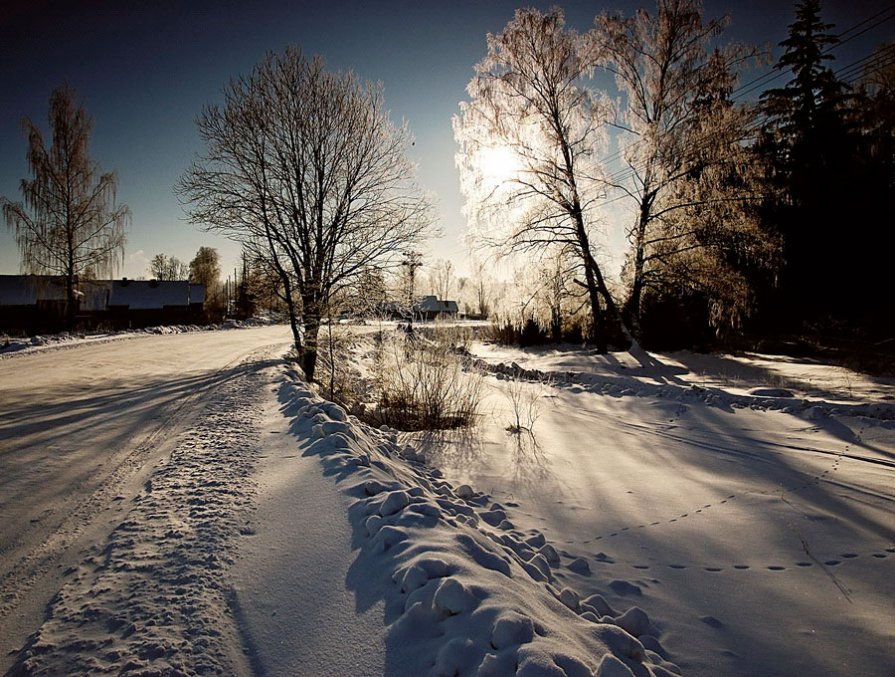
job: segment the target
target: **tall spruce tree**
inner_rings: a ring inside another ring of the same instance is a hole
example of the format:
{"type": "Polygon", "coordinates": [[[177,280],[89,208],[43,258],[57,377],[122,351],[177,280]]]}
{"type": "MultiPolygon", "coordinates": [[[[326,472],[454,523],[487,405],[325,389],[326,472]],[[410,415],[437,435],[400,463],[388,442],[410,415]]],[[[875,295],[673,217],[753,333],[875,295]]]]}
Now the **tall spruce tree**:
{"type": "Polygon", "coordinates": [[[791,73],[791,79],[782,87],[764,92],[761,106],[767,120],[759,147],[766,158],[769,178],[778,191],[768,206],[767,216],[783,236],[785,265],[780,279],[781,293],[768,298],[772,310],[765,317],[786,330],[803,330],[807,325],[831,327],[831,321],[854,319],[864,306],[860,301],[864,293],[866,244],[854,234],[854,226],[867,225],[867,174],[860,157],[854,110],[854,99],[849,85],[838,79],[831,66],[837,38],[832,32],[833,25],[821,21],[819,0],[800,0],[786,40],[779,44],[785,49],[774,68],[791,73]]]}

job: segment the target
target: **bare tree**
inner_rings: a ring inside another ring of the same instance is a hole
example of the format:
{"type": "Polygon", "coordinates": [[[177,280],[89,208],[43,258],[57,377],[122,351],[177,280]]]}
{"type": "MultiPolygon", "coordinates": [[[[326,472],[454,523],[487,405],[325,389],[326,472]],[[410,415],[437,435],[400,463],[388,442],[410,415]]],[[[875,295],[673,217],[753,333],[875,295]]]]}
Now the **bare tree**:
{"type": "Polygon", "coordinates": [[[480,318],[487,319],[490,313],[492,298],[492,286],[493,280],[488,272],[486,264],[482,261],[477,259],[473,259],[472,267],[473,271],[471,278],[467,283],[467,287],[472,289],[474,313],[480,318]]]}
{"type": "Polygon", "coordinates": [[[195,161],[179,182],[179,191],[187,199],[191,220],[241,241],[262,243],[288,291],[296,289],[301,303],[289,301],[295,342],[306,377],[312,380],[316,366],[320,320],[332,295],[368,266],[397,266],[405,250],[425,233],[430,222],[428,203],[412,180],[413,168],[405,153],[412,143],[408,128],[393,126],[385,109],[381,86],[363,82],[350,73],[327,73],[320,58],[306,59],[292,46],[281,54],[271,53],[247,76],[234,79],[224,88],[224,104],[207,106],[196,121],[207,146],[205,154],[195,161]]]}
{"type": "Polygon", "coordinates": [[[598,153],[607,145],[603,125],[609,114],[608,104],[585,84],[593,68],[582,56],[583,42],[575,32],[565,29],[563,12],[556,7],[546,14],[533,9],[517,10],[514,18],[499,35],[488,35],[488,54],[476,67],[476,74],[468,87],[471,100],[461,104],[461,114],[454,118],[454,134],[460,148],[457,158],[469,221],[481,240],[514,251],[540,251],[549,245],[571,246],[580,263],[589,297],[597,349],[606,352],[608,340],[602,305],[611,319],[617,318],[616,307],[594,253],[594,228],[598,221],[596,210],[605,193],[598,153]]]}
{"type": "Polygon", "coordinates": [[[48,149],[38,126],[26,117],[22,123],[28,142],[27,160],[33,178],[21,180],[22,202],[13,202],[4,197],[0,199],[7,226],[15,231],[24,270],[30,273],[62,276],[65,280],[67,320],[71,325],[78,307],[76,284],[78,276],[94,277],[104,273],[113,274],[122,262],[130,213],[127,205],[116,205],[117,180],[114,173],[101,173],[100,166],[89,158],[88,145],[92,122],[83,108],[77,105],[74,91],[64,84],[53,91],[50,97],[48,118],[53,143],[48,149]]]}
{"type": "Polygon", "coordinates": [[[167,255],[163,253],[158,253],[150,260],[149,271],[152,277],[158,280],[187,280],[190,275],[190,266],[176,257],[167,255]]]}
{"type": "Polygon", "coordinates": [[[449,260],[439,259],[430,267],[429,278],[430,288],[437,297],[442,300],[450,299],[454,288],[455,280],[453,265],[449,260]]]}
{"type": "Polygon", "coordinates": [[[596,18],[594,30],[589,34],[593,60],[614,73],[624,106],[618,126],[634,137],[621,151],[628,168],[609,177],[617,189],[636,205],[636,218],[627,234],[633,248],[625,271],[630,277],[630,293],[625,308],[626,321],[638,335],[643,292],[679,284],[706,293],[711,302],[713,323],[735,324],[747,309],[748,286],[733,264],[747,259],[772,261],[776,244],[760,229],[756,206],[761,193],[746,143],[753,129],[753,112],[729,99],[743,65],[756,54],[744,45],[712,46],[729,21],[725,18],[704,22],[699,0],[658,0],[655,17],[642,8],[631,18],[605,14],[596,18]]]}

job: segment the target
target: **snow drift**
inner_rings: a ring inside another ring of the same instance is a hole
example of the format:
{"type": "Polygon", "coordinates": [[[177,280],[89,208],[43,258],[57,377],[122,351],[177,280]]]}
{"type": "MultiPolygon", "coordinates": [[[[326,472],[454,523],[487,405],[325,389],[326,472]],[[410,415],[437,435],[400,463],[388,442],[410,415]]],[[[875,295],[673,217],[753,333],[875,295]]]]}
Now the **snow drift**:
{"type": "Polygon", "coordinates": [[[303,454],[319,456],[326,474],[336,477],[338,487],[353,500],[348,515],[358,550],[348,580],[363,607],[374,597],[384,601],[388,673],[405,674],[462,675],[595,675],[677,675],[678,669],[644,646],[656,645],[649,617],[637,606],[619,613],[597,594],[581,600],[575,590],[557,586],[554,573],[560,566],[580,570],[588,565],[583,560],[564,558],[537,530],[516,530],[505,508],[467,485],[456,487],[441,479],[440,473],[419,463],[414,448],[397,444],[395,431],[384,427],[378,430],[361,423],[339,406],[321,399],[304,385],[294,371],[289,373],[279,393],[285,414],[292,417],[292,433],[311,440],[303,454]]]}

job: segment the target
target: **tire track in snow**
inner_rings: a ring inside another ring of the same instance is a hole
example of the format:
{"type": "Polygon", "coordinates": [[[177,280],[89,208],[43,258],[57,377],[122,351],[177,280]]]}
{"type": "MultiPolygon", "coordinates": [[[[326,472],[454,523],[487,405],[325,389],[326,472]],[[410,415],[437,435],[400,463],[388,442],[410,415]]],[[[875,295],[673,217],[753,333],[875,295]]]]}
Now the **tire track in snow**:
{"type": "Polygon", "coordinates": [[[84,517],[106,507],[110,500],[135,473],[134,466],[147,459],[177,427],[186,428],[169,457],[156,465],[125,519],[112,531],[104,548],[94,547],[90,556],[64,574],[69,578],[50,606],[50,619],[30,638],[10,674],[87,674],[107,670],[136,671],[163,662],[160,674],[173,675],[213,671],[233,663],[227,643],[212,652],[213,645],[229,634],[220,580],[238,511],[247,501],[252,487],[247,481],[258,445],[252,446],[253,400],[260,358],[281,344],[272,344],[230,362],[218,371],[233,374],[190,394],[182,406],[118,464],[101,486],[81,503],[61,527],[7,577],[5,588],[17,574],[23,585],[29,585],[52,565],[53,553],[70,545],[86,528],[84,517]]]}
{"type": "MultiPolygon", "coordinates": [[[[202,398],[212,394],[221,384],[212,384],[196,390],[180,400],[177,407],[165,419],[146,435],[136,447],[119,460],[93,492],[79,500],[74,506],[69,507],[67,516],[45,539],[13,565],[0,582],[0,622],[14,612],[21,597],[33,587],[35,581],[56,567],[60,558],[114,501],[120,491],[146,463],[152,455],[182,424],[199,414],[195,403],[202,398]]],[[[244,356],[233,360],[219,369],[221,374],[244,360],[244,356]]]]}

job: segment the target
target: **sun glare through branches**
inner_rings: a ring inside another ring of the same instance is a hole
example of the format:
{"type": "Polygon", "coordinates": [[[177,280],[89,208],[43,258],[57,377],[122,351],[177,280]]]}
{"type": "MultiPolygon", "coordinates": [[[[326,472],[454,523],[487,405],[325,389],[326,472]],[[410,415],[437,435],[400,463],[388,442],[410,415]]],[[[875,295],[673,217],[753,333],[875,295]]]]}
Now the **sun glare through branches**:
{"type": "Polygon", "coordinates": [[[480,148],[477,158],[482,178],[485,184],[490,188],[496,188],[516,178],[523,169],[521,159],[509,146],[492,146],[480,148]]]}

